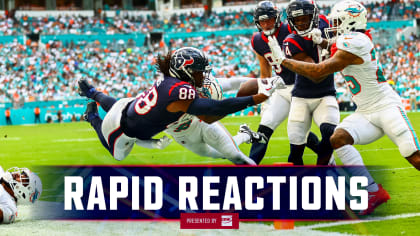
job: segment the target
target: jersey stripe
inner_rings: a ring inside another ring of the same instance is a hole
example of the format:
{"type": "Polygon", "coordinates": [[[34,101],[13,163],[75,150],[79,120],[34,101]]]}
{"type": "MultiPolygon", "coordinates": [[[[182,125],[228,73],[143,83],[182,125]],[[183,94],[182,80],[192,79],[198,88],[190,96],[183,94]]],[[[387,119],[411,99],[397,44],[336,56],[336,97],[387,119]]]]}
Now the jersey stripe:
{"type": "Polygon", "coordinates": [[[289,42],[293,44],[297,47],[302,51],[304,51],[302,47],[292,38],[287,38],[283,41],[285,42],[289,42]]]}
{"type": "Polygon", "coordinates": [[[398,107],[402,116],[407,124],[409,128],[411,134],[413,138],[415,144],[418,150],[420,149],[420,147],[417,136],[416,135],[412,126],[405,113],[401,108],[402,107],[398,107]]]}
{"type": "Polygon", "coordinates": [[[179,86],[185,84],[190,84],[184,81],[180,81],[182,82],[178,82],[171,86],[170,90],[169,91],[169,95],[170,97],[171,93],[173,90],[174,89],[179,86]]]}

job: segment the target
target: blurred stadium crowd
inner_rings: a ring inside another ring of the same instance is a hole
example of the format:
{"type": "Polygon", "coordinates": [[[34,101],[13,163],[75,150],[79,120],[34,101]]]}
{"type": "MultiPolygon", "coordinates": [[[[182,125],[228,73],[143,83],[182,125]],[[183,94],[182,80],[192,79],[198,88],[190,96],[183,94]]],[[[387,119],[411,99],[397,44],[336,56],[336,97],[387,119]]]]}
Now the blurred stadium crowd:
{"type": "MultiPolygon", "coordinates": [[[[161,30],[167,33],[176,32],[213,31],[219,30],[249,28],[254,27],[252,11],[224,12],[218,13],[214,11],[208,15],[205,11],[174,14],[166,18],[155,13],[147,15],[130,16],[126,11],[122,12],[117,9],[115,17],[107,17],[106,14],[97,14],[91,17],[62,15],[58,17],[49,16],[43,17],[36,17],[24,16],[17,18],[13,16],[9,17],[3,16],[0,17],[0,35],[16,35],[24,33],[60,34],[89,34],[104,33],[108,34],[121,33],[130,33],[134,32],[147,33],[156,30],[161,30]]],[[[412,0],[391,0],[382,2],[373,2],[364,4],[368,11],[368,20],[372,22],[407,19],[416,18],[420,18],[420,1],[412,0]]],[[[330,10],[330,6],[320,6],[321,14],[329,15],[330,10]]],[[[283,18],[286,16],[284,7],[283,10],[283,18]]]]}
{"type": "MultiPolygon", "coordinates": [[[[123,47],[112,42],[103,45],[98,41],[81,41],[74,43],[64,43],[60,41],[51,41],[46,44],[25,43],[21,44],[16,41],[0,45],[0,103],[10,102],[17,104],[34,101],[66,100],[79,98],[76,87],[76,81],[83,77],[91,79],[98,88],[115,97],[126,97],[135,96],[153,83],[158,73],[155,68],[155,57],[162,52],[160,45],[154,48],[139,47],[129,40],[123,47]]],[[[173,15],[167,20],[162,21],[157,15],[151,15],[146,18],[119,16],[113,18],[103,17],[73,17],[69,16],[37,18],[24,16],[20,19],[3,17],[0,21],[0,31],[5,35],[12,35],[37,31],[43,34],[60,34],[65,33],[76,34],[133,32],[131,31],[149,32],[155,28],[162,28],[166,32],[220,30],[242,27],[255,28],[251,12],[227,12],[218,14],[212,13],[208,18],[194,13],[173,15]]],[[[229,77],[236,76],[259,77],[259,66],[251,47],[251,35],[226,36],[198,37],[183,39],[171,39],[167,46],[169,50],[188,45],[200,48],[208,54],[216,77],[229,77]]],[[[414,87],[419,94],[420,88],[419,57],[420,40],[414,33],[395,47],[389,47],[379,38],[374,38],[383,68],[389,82],[401,96],[407,98],[410,88],[414,87]]],[[[373,21],[420,18],[420,1],[390,1],[386,3],[372,3],[366,5],[369,11],[369,19],[373,21]]],[[[339,102],[349,102],[350,98],[343,79],[337,74],[336,82],[339,102]]],[[[323,14],[328,14],[329,9],[325,6],[323,14]]]]}

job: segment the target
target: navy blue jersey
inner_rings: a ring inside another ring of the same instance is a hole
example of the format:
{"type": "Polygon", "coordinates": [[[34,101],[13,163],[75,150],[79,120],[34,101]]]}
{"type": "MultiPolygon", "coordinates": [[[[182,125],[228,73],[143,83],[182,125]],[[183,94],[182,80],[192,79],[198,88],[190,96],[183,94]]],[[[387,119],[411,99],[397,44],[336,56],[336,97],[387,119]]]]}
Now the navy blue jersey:
{"type": "Polygon", "coordinates": [[[128,106],[123,112],[123,115],[121,121],[121,125],[125,134],[130,137],[135,137],[139,139],[149,139],[160,132],[166,129],[168,125],[178,120],[185,112],[181,112],[173,113],[166,110],[167,106],[174,101],[194,99],[198,98],[195,88],[191,84],[172,77],[165,77],[162,79],[157,80],[151,88],[141,94],[132,102],[128,106]]]}
{"type": "MultiPolygon", "coordinates": [[[[259,55],[264,57],[269,63],[273,68],[276,74],[282,77],[284,81],[287,85],[294,84],[295,80],[295,73],[274,62],[271,51],[268,45],[268,39],[263,32],[258,32],[253,35],[251,42],[253,48],[259,55]]],[[[283,41],[292,31],[288,24],[282,22],[280,26],[274,34],[278,41],[280,46],[282,46],[283,41]]]]}
{"type": "MultiPolygon", "coordinates": [[[[335,96],[334,75],[332,74],[328,75],[326,79],[319,83],[315,83],[303,76],[297,74],[296,79],[295,85],[292,91],[292,96],[304,98],[319,98],[330,95],[335,96]]],[[[284,45],[283,49],[285,53],[286,57],[290,58],[297,54],[304,52],[313,59],[316,64],[322,61],[321,56],[321,47],[313,43],[311,39],[306,37],[302,37],[294,33],[292,33],[284,40],[283,45],[284,45]]],[[[324,28],[329,27],[328,22],[324,16],[320,16],[319,28],[323,35],[321,35],[325,38],[324,32],[324,28]]]]}

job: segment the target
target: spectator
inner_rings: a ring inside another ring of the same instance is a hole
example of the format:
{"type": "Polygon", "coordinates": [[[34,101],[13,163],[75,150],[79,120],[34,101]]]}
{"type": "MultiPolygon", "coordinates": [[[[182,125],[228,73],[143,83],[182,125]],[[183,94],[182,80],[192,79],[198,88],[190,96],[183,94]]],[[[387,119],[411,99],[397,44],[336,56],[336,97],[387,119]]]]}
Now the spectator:
{"type": "Polygon", "coordinates": [[[417,102],[418,92],[416,88],[414,83],[412,83],[410,89],[408,89],[408,94],[410,106],[411,107],[410,110],[413,111],[417,111],[417,102]]]}
{"type": "Polygon", "coordinates": [[[34,113],[35,117],[34,123],[41,123],[40,118],[40,108],[38,106],[34,109],[34,113]]]}
{"type": "Polygon", "coordinates": [[[57,112],[57,122],[60,123],[63,121],[62,112],[63,111],[59,110],[57,112]]]}
{"type": "Polygon", "coordinates": [[[12,125],[11,114],[10,108],[7,108],[5,111],[6,124],[8,125],[12,125]]]}

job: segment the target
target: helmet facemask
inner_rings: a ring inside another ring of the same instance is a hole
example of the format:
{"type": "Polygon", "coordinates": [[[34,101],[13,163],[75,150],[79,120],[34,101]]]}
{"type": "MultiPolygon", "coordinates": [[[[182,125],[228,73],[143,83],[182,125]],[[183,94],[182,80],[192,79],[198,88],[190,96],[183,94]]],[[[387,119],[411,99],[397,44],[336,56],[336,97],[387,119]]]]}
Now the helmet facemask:
{"type": "Polygon", "coordinates": [[[6,174],[3,178],[9,185],[13,192],[18,204],[31,204],[35,202],[39,198],[42,191],[42,185],[41,181],[37,175],[32,172],[27,168],[20,168],[14,167],[7,170],[6,174]]]}
{"type": "Polygon", "coordinates": [[[267,36],[274,34],[281,24],[281,20],[280,13],[275,5],[270,1],[262,1],[258,3],[257,7],[254,12],[254,21],[259,31],[261,32],[261,31],[267,36]],[[274,26],[272,29],[266,30],[261,26],[260,21],[265,21],[270,19],[275,19],[274,26]]]}
{"type": "Polygon", "coordinates": [[[298,1],[292,1],[288,6],[286,10],[288,23],[297,34],[303,37],[307,36],[309,32],[311,32],[314,28],[318,28],[319,22],[319,11],[315,4],[309,1],[303,0],[298,1]],[[308,26],[303,29],[299,26],[308,26]],[[300,22],[306,20],[306,22],[302,23],[300,22]]]}

